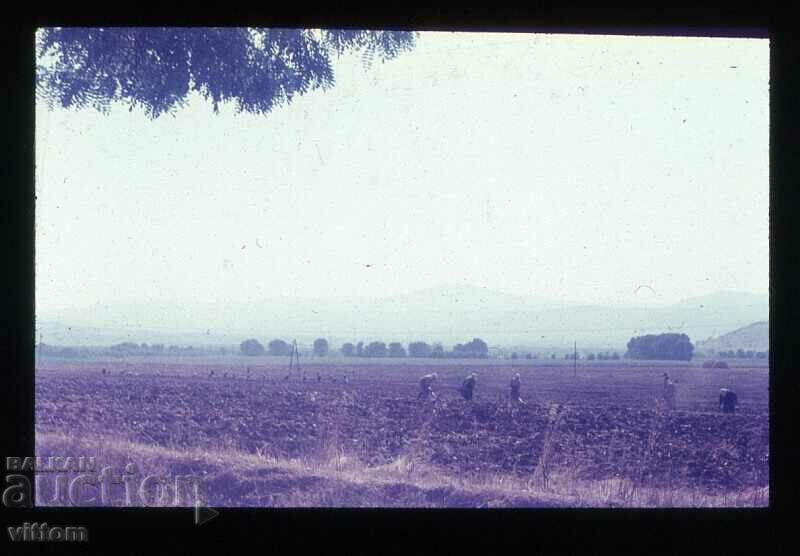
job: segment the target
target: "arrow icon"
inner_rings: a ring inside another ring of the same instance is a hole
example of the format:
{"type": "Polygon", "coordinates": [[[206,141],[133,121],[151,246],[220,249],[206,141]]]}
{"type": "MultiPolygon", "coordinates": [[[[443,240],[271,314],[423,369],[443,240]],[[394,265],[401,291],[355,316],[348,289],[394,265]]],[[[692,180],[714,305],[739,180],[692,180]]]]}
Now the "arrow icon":
{"type": "Polygon", "coordinates": [[[195,525],[201,525],[219,515],[219,512],[211,508],[198,506],[195,506],[195,525]]]}
{"type": "Polygon", "coordinates": [[[201,499],[199,492],[198,484],[194,483],[195,493],[195,525],[202,525],[220,514],[215,510],[213,508],[201,506],[201,499]]]}

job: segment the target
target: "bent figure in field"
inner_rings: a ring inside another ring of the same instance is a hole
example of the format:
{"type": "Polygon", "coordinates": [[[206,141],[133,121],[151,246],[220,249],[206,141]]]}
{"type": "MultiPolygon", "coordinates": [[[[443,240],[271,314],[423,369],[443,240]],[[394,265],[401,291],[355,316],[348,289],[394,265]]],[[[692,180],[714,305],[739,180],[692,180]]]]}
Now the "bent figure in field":
{"type": "Polygon", "coordinates": [[[675,402],[677,387],[677,381],[672,381],[667,373],[663,373],[664,378],[663,395],[666,407],[669,411],[675,409],[675,402]]]}
{"type": "Polygon", "coordinates": [[[105,375],[106,375],[107,372],[105,368],[102,369],[102,374],[105,375]]]}
{"type": "Polygon", "coordinates": [[[464,381],[461,388],[461,393],[465,400],[472,400],[477,377],[477,373],[474,372],[467,376],[467,377],[464,381]]]}
{"type": "Polygon", "coordinates": [[[738,401],[737,396],[735,392],[727,388],[721,388],[719,395],[719,407],[723,412],[728,413],[735,413],[735,407],[738,401]]]}
{"type": "Polygon", "coordinates": [[[419,383],[420,387],[420,392],[417,399],[424,399],[426,400],[432,397],[434,400],[437,397],[432,388],[432,386],[436,381],[438,377],[436,372],[429,374],[425,375],[421,378],[419,383]]]}
{"type": "Polygon", "coordinates": [[[320,382],[321,382],[322,378],[320,374],[321,373],[317,373],[317,381],[320,382]]]}
{"type": "Polygon", "coordinates": [[[521,399],[520,395],[521,381],[520,374],[517,372],[511,380],[510,387],[510,397],[511,401],[516,403],[527,404],[521,399]]]}

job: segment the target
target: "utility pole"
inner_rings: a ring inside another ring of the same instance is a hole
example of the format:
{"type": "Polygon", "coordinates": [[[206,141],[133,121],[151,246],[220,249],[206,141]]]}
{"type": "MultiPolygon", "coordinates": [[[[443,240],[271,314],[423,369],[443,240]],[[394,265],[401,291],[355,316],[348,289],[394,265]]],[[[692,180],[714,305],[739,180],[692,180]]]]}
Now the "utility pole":
{"type": "Polygon", "coordinates": [[[574,365],[574,378],[578,377],[577,376],[577,356],[576,341],[574,341],[574,351],[573,355],[574,365]]]}
{"type": "Polygon", "coordinates": [[[299,351],[296,340],[294,340],[292,346],[290,354],[290,361],[289,370],[290,374],[294,367],[300,373],[299,351]]]}

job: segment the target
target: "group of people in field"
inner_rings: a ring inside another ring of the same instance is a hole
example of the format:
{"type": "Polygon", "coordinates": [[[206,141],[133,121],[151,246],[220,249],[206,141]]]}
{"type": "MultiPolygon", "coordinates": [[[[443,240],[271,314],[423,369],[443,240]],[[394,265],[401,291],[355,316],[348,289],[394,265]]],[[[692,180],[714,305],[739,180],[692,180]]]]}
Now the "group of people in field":
{"type": "MultiPolygon", "coordinates": [[[[663,390],[662,395],[664,406],[669,412],[676,408],[676,400],[678,380],[672,380],[666,371],[663,375],[663,390]]],[[[419,380],[420,391],[417,399],[430,400],[436,400],[438,397],[433,388],[438,378],[438,374],[435,372],[425,375],[419,380]]],[[[728,413],[734,413],[738,400],[736,393],[728,388],[721,388],[719,395],[719,410],[728,413]]],[[[478,374],[473,372],[466,377],[459,390],[463,398],[468,401],[473,400],[478,374]]],[[[520,395],[521,385],[520,373],[516,373],[510,381],[509,398],[511,402],[525,404],[520,395]]]]}
{"type": "MultiPolygon", "coordinates": [[[[436,400],[438,397],[433,388],[438,378],[438,374],[435,372],[423,376],[419,381],[420,391],[418,395],[418,399],[428,400],[429,399],[436,400]]],[[[474,372],[467,375],[460,388],[458,389],[464,399],[468,401],[472,400],[474,395],[478,374],[474,372]]],[[[511,379],[510,388],[510,401],[525,404],[520,396],[521,380],[520,374],[516,373],[511,379]]]]}

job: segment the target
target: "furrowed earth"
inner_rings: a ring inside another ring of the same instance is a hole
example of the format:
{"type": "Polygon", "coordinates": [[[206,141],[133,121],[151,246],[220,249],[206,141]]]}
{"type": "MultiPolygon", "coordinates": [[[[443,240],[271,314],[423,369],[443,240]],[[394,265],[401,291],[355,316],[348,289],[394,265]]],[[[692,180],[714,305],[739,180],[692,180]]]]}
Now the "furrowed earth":
{"type": "MultiPolygon", "coordinates": [[[[686,489],[706,495],[725,495],[769,486],[768,368],[701,369],[698,365],[617,365],[580,366],[575,377],[571,366],[442,363],[424,366],[398,363],[360,364],[316,364],[286,378],[286,366],[184,362],[85,362],[77,364],[46,360],[39,364],[36,383],[37,455],[53,454],[70,446],[63,439],[98,439],[98,446],[110,445],[108,439],[164,450],[169,472],[196,469],[181,458],[180,453],[240,454],[256,463],[243,472],[228,471],[218,460],[207,474],[210,501],[224,506],[277,505],[281,482],[270,479],[270,494],[257,497],[259,472],[259,462],[321,461],[333,453],[369,470],[409,461],[447,477],[504,477],[521,482],[566,472],[577,481],[623,480],[642,488],[686,489]],[[658,403],[664,371],[679,382],[677,409],[667,413],[658,403]],[[439,375],[437,401],[417,401],[418,377],[435,369],[439,375]],[[722,385],[736,390],[740,403],[735,414],[719,413],[717,394],[722,385]],[[475,400],[463,401],[457,389],[466,373],[479,372],[475,400]],[[522,375],[522,396],[528,405],[508,403],[508,382],[515,371],[522,375]]],[[[325,477],[300,476],[297,469],[284,471],[295,478],[294,488],[325,490],[325,477]]],[[[366,505],[356,494],[330,490],[322,505],[366,505]]],[[[405,484],[407,505],[437,505],[429,492],[408,497],[415,486],[405,484]]],[[[468,496],[461,501],[451,493],[441,505],[485,505],[487,501],[468,496]]],[[[320,505],[320,498],[311,496],[308,504],[320,505]]],[[[392,499],[383,491],[381,500],[392,499]]]]}

